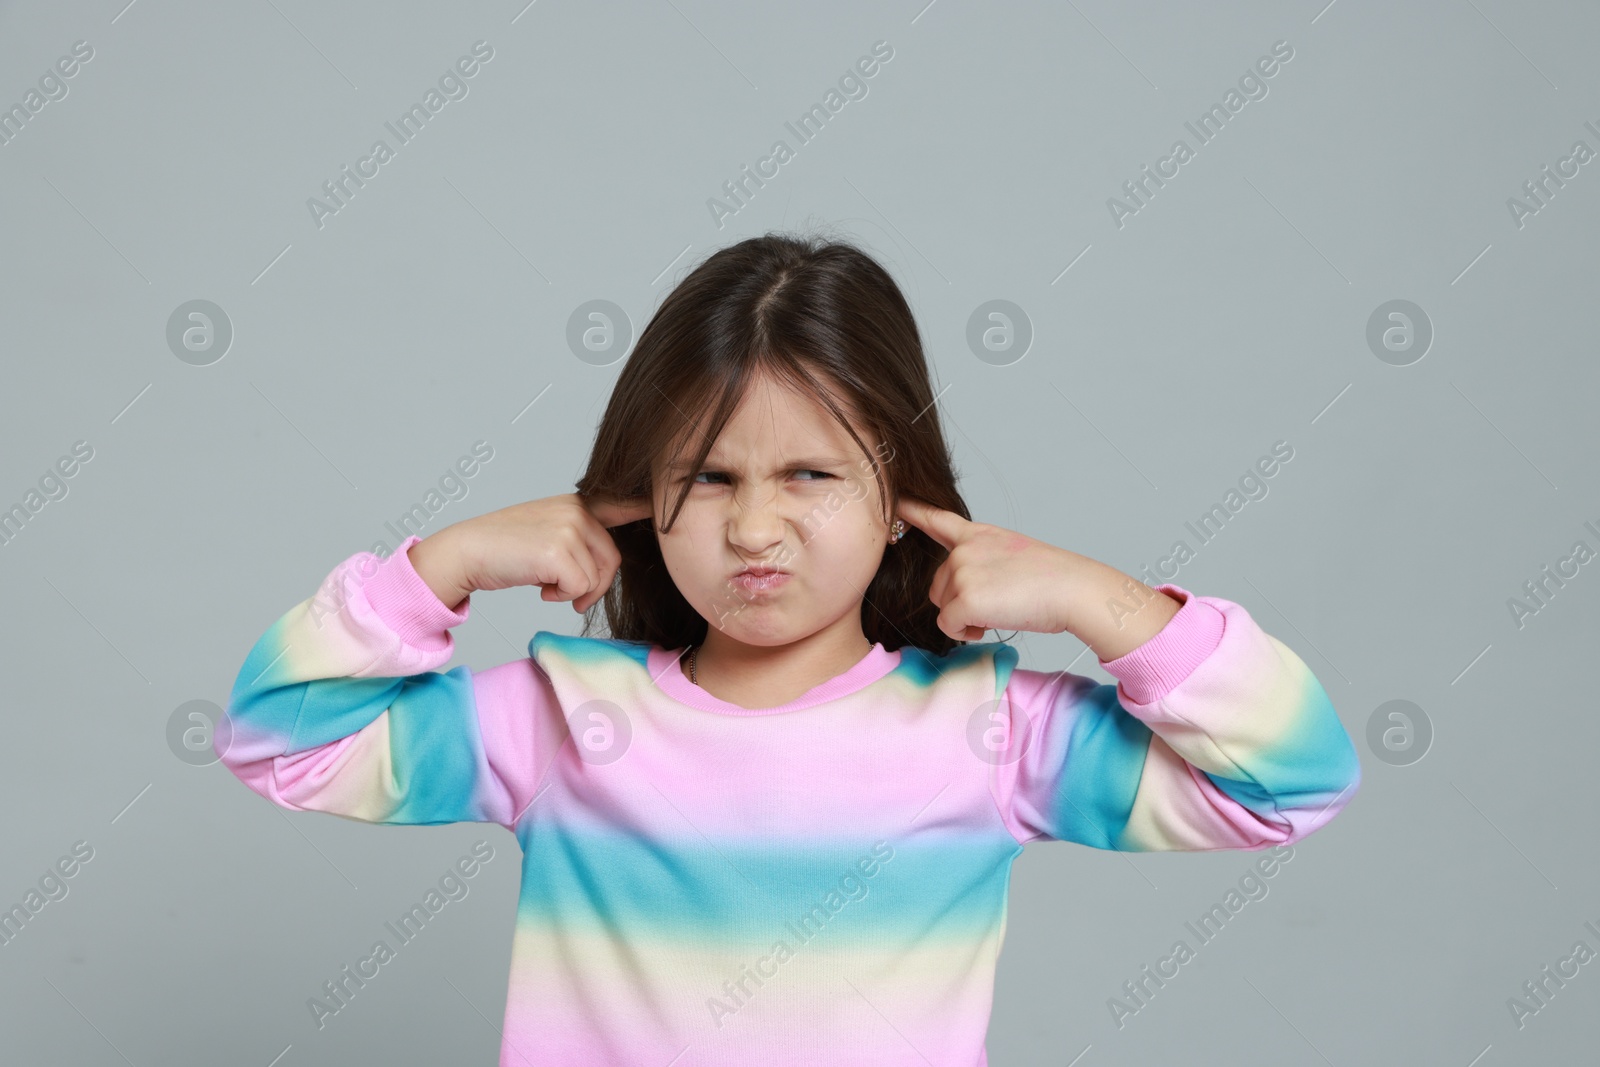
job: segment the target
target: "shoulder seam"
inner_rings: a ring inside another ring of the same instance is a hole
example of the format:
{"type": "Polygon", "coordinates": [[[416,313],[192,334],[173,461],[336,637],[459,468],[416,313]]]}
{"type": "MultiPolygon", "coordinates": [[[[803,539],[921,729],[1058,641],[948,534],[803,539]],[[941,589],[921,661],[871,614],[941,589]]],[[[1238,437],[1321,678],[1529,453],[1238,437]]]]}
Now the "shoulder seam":
{"type": "MultiPolygon", "coordinates": [[[[993,682],[993,700],[1002,700],[1009,685],[1010,675],[1016,664],[1016,650],[1003,642],[995,643],[989,657],[993,682]],[[1005,682],[1001,681],[1001,651],[1002,647],[1010,652],[1009,662],[1005,668],[1005,682]]],[[[1021,847],[1028,841],[1018,837],[1000,802],[996,789],[998,777],[1003,771],[1002,764],[988,764],[985,773],[986,789],[1003,828],[1009,837],[1021,847]]]]}
{"type": "MultiPolygon", "coordinates": [[[[520,812],[513,812],[510,823],[500,823],[515,836],[516,828],[541,794],[544,784],[561,753],[571,739],[570,730],[563,730],[563,737],[561,743],[550,755],[534,784],[529,800],[520,812]]],[[[561,705],[553,680],[530,650],[527,658],[532,665],[533,670],[544,679],[554,700],[555,711],[565,719],[565,710],[561,705]]]]}

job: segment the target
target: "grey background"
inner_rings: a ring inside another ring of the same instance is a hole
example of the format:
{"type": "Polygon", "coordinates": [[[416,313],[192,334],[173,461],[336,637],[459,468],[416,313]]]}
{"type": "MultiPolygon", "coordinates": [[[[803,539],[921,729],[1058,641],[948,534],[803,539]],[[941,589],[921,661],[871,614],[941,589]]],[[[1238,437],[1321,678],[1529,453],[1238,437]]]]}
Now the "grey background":
{"type": "MultiPolygon", "coordinates": [[[[81,439],[95,455],[0,553],[5,675],[0,901],[9,908],[79,839],[96,853],[0,957],[6,1061],[33,1064],[495,1062],[519,867],[515,839],[497,826],[379,827],[274,809],[217,766],[190,767],[168,747],[168,720],[189,700],[223,701],[249,646],[339,560],[370,545],[480,438],[496,453],[427,531],[521,500],[571,491],[620,363],[595,367],[567,346],[568,317],[587,300],[614,300],[638,330],[677,280],[717,248],[765,231],[825,224],[880,258],[902,285],[922,327],[973,514],[1139,574],[1281,440],[1295,455],[1173,580],[1239,602],[1316,671],[1363,755],[1362,790],[1148,1006],[1118,1030],[1106,1003],[1239,881],[1255,854],[1122,854],[1035,844],[1017,861],[988,1047],[993,1064],[1530,1064],[1593,1051],[1600,963],[1591,963],[1520,1030],[1506,1001],[1600,924],[1595,819],[1597,565],[1590,563],[1520,628],[1506,603],[1580,539],[1599,549],[1592,327],[1600,162],[1591,162],[1520,228],[1505,203],[1600,123],[1596,8],[1575,2],[1114,4],[720,3],[204,4],[200,2],[0,5],[0,105],[11,106],[80,38],[95,55],[0,152],[1,504],[10,509],[81,439]],[[471,890],[319,1032],[305,1003],[480,838],[496,850],[471,890]],[[481,38],[496,52],[456,99],[319,230],[305,204],[481,38]],[[879,39],[895,57],[721,229],[705,202],[756,160],[879,39]],[[1253,100],[1120,229],[1106,206],[1281,39],[1295,52],[1253,100]],[[179,360],[165,342],[169,315],[194,298],[216,302],[235,331],[226,356],[203,368],[179,360]],[[1436,333],[1424,358],[1394,367],[1367,346],[1368,317],[1394,298],[1420,305],[1436,333]],[[967,347],[968,317],[989,299],[1014,301],[1035,331],[1026,356],[996,367],[967,347]],[[1421,761],[1366,740],[1373,713],[1396,698],[1414,702],[1435,733],[1421,761]]],[[[572,609],[518,589],[476,598],[454,660],[480,669],[521,655],[536,628],[576,632],[572,609]]],[[[1022,665],[1106,676],[1070,636],[1023,635],[1022,665]]]]}

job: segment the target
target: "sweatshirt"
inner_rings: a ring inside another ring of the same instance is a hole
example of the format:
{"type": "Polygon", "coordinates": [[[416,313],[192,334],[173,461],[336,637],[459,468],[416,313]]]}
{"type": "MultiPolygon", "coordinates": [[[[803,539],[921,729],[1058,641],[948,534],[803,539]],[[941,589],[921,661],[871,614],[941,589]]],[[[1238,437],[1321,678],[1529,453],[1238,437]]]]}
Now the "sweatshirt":
{"type": "Polygon", "coordinates": [[[1117,682],[1017,667],[1017,650],[1003,642],[961,644],[944,654],[877,643],[853,667],[779,707],[741,708],[691,683],[678,659],[685,649],[537,631],[525,657],[481,670],[452,667],[452,628],[468,620],[470,598],[451,611],[410,566],[411,535],[387,558],[356,552],[258,638],[236,678],[215,745],[220,759],[247,787],[283,808],[388,824],[498,823],[522,848],[500,1066],[982,1067],[1012,862],[1030,841],[1066,841],[1104,850],[1258,850],[1299,841],[1342,811],[1361,781],[1356,750],[1308,665],[1231,601],[1161,585],[1182,606],[1160,632],[1129,654],[1100,664],[1117,682]]]}

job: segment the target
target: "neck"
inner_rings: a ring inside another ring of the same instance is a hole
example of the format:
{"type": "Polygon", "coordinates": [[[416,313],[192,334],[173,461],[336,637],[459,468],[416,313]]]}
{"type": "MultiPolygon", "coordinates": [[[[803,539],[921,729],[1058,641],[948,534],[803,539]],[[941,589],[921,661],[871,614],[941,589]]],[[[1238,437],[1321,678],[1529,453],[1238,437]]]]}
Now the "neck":
{"type": "Polygon", "coordinates": [[[692,647],[682,663],[682,671],[696,685],[720,698],[746,707],[768,707],[786,703],[818,685],[845,672],[861,661],[874,647],[857,625],[853,631],[833,632],[821,631],[801,640],[778,646],[747,645],[719,631],[708,632],[707,640],[692,647]]]}

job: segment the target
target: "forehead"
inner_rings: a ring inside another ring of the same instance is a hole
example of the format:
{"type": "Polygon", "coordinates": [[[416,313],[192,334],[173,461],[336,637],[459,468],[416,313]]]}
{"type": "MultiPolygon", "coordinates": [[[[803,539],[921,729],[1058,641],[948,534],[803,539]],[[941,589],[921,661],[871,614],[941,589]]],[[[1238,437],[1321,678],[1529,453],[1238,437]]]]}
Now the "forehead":
{"type": "MultiPolygon", "coordinates": [[[[861,450],[818,397],[797,394],[791,387],[763,379],[751,386],[712,446],[706,462],[734,466],[773,464],[786,465],[802,459],[843,465],[861,456],[861,450]]],[[[691,433],[681,442],[677,454],[669,459],[668,467],[678,470],[688,465],[708,431],[703,424],[697,433],[691,433]]],[[[848,402],[835,393],[834,398],[869,448],[877,444],[873,434],[856,420],[848,402]]]]}

